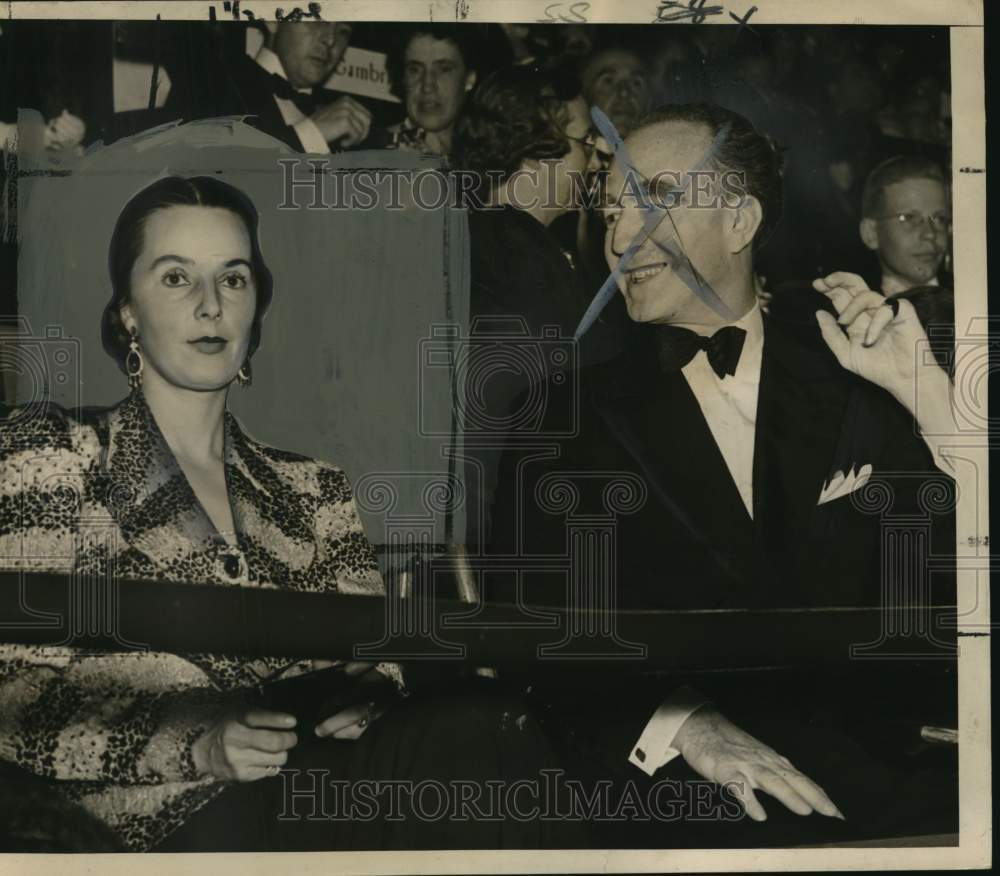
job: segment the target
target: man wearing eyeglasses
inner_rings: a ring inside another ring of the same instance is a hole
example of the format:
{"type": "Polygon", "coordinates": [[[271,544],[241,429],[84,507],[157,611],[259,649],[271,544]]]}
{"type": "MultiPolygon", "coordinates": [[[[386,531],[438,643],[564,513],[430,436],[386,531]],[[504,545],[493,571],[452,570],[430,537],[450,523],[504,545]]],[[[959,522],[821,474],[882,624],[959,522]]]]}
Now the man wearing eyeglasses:
{"type": "Polygon", "coordinates": [[[942,266],[950,244],[951,214],[948,182],[940,166],[928,159],[911,156],[898,156],[882,163],[870,174],[864,189],[860,233],[864,244],[878,256],[881,270],[881,290],[887,297],[898,295],[916,286],[939,285],[942,266]]]}

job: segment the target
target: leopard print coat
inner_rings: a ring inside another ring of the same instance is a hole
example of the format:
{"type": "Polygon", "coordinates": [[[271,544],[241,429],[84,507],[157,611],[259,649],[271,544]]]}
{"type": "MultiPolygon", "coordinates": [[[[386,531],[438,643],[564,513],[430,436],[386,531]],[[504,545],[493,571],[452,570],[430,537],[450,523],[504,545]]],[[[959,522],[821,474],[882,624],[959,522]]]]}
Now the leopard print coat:
{"type": "MultiPolygon", "coordinates": [[[[365,537],[345,474],[335,466],[262,445],[245,435],[232,415],[225,415],[225,472],[239,547],[232,547],[215,530],[166,443],[140,391],[112,408],[74,416],[60,410],[16,409],[0,422],[0,567],[10,570],[47,571],[235,587],[262,587],[377,595],[384,593],[372,547],[365,537]]],[[[130,851],[151,849],[226,786],[197,771],[191,755],[192,743],[211,726],[226,698],[263,680],[307,671],[306,661],[137,650],[106,654],[81,649],[0,644],[0,758],[55,781],[62,791],[110,826],[130,851]]]]}

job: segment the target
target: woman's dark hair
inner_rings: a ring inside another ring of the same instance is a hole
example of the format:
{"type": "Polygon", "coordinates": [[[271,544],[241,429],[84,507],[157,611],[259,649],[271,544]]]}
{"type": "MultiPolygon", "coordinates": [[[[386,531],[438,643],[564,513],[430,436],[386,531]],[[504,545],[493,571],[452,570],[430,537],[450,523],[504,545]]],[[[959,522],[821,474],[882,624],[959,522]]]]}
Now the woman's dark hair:
{"type": "Polygon", "coordinates": [[[249,358],[259,346],[262,320],[273,295],[273,278],[263,258],[258,239],[259,218],[256,208],[242,191],[216,178],[204,176],[186,178],[171,176],[157,180],[133,196],[120,213],[111,239],[108,261],[113,295],[103,313],[101,331],[104,348],[124,372],[130,337],[121,317],[120,308],[130,301],[132,269],[142,250],[146,222],[156,211],[176,206],[198,206],[225,209],[237,215],[246,227],[251,247],[250,262],[256,289],[256,304],[247,354],[249,358]]]}
{"type": "Polygon", "coordinates": [[[525,159],[539,160],[561,158],[570,151],[571,145],[564,131],[565,120],[560,117],[561,104],[581,95],[580,81],[565,71],[525,66],[510,66],[493,72],[474,91],[457,128],[453,162],[457,168],[475,171],[484,176],[489,172],[503,180],[515,172],[525,159]]]}
{"type": "Polygon", "coordinates": [[[452,43],[460,54],[467,71],[481,73],[512,62],[513,55],[501,29],[495,25],[466,24],[410,23],[405,25],[392,26],[386,61],[390,92],[400,99],[404,99],[405,56],[410,43],[418,36],[428,36],[434,39],[452,43]]]}
{"type": "Polygon", "coordinates": [[[763,217],[753,241],[755,253],[765,244],[780,220],[783,204],[782,155],[770,138],[756,130],[751,122],[740,114],[712,103],[665,104],[642,118],[633,131],[665,122],[677,121],[703,125],[708,129],[709,137],[713,142],[726,128],[726,135],[721,139],[715,152],[708,159],[706,167],[721,174],[734,170],[739,176],[740,186],[745,194],[752,196],[760,203],[763,217]]]}

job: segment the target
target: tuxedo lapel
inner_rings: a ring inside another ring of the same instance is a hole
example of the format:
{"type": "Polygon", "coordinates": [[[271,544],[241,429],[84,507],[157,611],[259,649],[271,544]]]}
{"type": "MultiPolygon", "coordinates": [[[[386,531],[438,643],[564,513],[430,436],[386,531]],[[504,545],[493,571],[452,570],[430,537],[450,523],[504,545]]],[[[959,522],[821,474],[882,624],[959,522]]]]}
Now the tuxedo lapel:
{"type": "Polygon", "coordinates": [[[234,69],[232,84],[239,97],[239,101],[251,124],[260,130],[284,142],[295,149],[301,148],[297,141],[297,135],[290,131],[284,120],[275,98],[272,75],[253,59],[245,55],[240,60],[238,67],[234,69]]]}
{"type": "Polygon", "coordinates": [[[735,484],[694,396],[680,372],[663,375],[657,370],[644,376],[641,392],[619,394],[597,400],[597,407],[610,431],[641,471],[664,516],[662,525],[664,532],[680,527],[687,537],[705,550],[729,584],[734,585],[745,578],[743,567],[752,542],[750,520],[735,484]]]}
{"type": "Polygon", "coordinates": [[[765,339],[760,382],[755,441],[753,494],[755,540],[767,562],[757,576],[777,577],[793,587],[801,585],[782,574],[807,542],[821,490],[829,476],[840,446],[850,385],[837,362],[824,350],[810,348],[770,320],[765,320],[765,339]]]}

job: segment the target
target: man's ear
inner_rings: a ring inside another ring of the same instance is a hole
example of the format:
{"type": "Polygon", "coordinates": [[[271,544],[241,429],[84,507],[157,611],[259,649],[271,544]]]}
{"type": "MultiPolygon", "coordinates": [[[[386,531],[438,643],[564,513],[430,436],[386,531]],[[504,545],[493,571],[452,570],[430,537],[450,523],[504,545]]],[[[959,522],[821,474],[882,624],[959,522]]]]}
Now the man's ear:
{"type": "Polygon", "coordinates": [[[732,222],[729,228],[730,242],[730,251],[735,254],[741,252],[751,244],[763,220],[763,211],[760,203],[755,197],[749,196],[744,199],[742,204],[732,211],[732,222]]]}
{"type": "Polygon", "coordinates": [[[859,229],[861,239],[867,248],[872,251],[877,251],[879,248],[877,228],[876,222],[873,219],[865,218],[860,221],[859,229]]]}
{"type": "Polygon", "coordinates": [[[470,71],[466,74],[465,81],[465,91],[467,92],[471,91],[474,87],[477,81],[477,75],[475,71],[470,71]]]}

